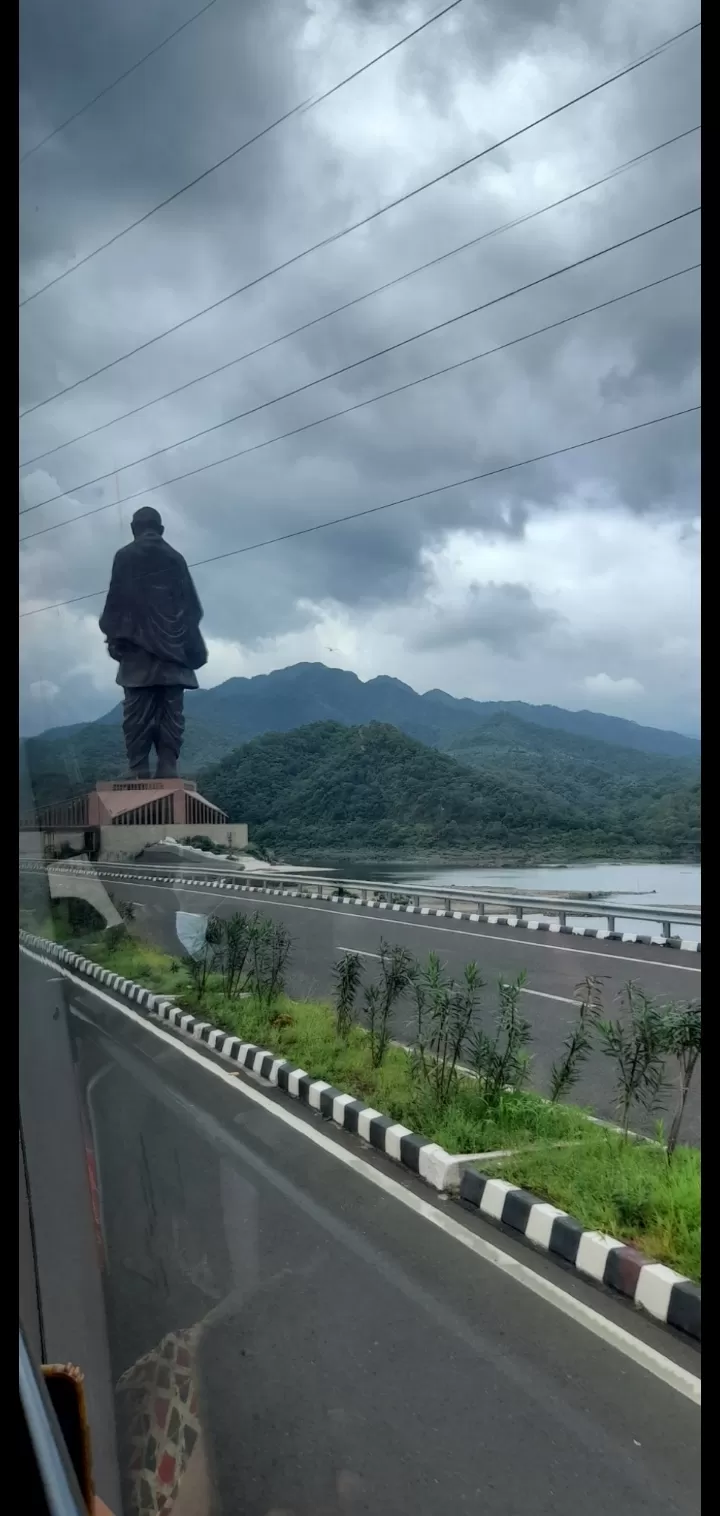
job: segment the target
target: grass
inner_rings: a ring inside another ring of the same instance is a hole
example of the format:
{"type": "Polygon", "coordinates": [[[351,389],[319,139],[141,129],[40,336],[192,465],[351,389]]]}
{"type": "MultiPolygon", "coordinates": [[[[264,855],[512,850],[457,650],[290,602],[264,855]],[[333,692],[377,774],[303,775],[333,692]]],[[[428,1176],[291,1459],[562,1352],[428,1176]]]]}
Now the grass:
{"type": "Polygon", "coordinates": [[[700,1277],[700,1155],[698,1149],[678,1148],[670,1165],[661,1145],[627,1142],[610,1130],[588,1123],[587,1114],[577,1107],[552,1103],[527,1091],[507,1093],[491,1108],[476,1080],[462,1079],[445,1110],[438,1109],[418,1079],[411,1054],[391,1044],[380,1068],[372,1068],[368,1035],[360,1026],[352,1027],[346,1040],[337,1037],[334,1014],[327,1004],[281,998],[270,1010],[251,999],[229,1000],[223,993],[220,975],[210,975],[201,1002],[184,965],[146,941],[127,935],[118,943],[106,932],[72,938],[67,926],[56,921],[29,928],[68,944],[114,972],[173,998],[174,1002],[246,1041],[257,1042],[430,1139],[452,1153],[471,1154],[524,1148],[506,1159],[484,1161],[481,1168],[516,1183],[569,1212],[589,1228],[611,1234],[698,1281],[700,1277]]]}
{"type": "MultiPolygon", "coordinates": [[[[352,1027],[346,1040],[336,1035],[334,1014],[327,1004],[281,998],[269,1011],[250,999],[230,1000],[223,994],[220,975],[210,974],[201,1004],[184,965],[144,940],[127,937],[115,947],[105,933],[74,938],[75,949],[124,977],[139,982],[152,991],[172,996],[175,1003],[245,1040],[257,1042],[356,1097],[455,1153],[481,1153],[539,1141],[578,1140],[587,1132],[587,1121],[580,1109],[552,1104],[529,1092],[507,1093],[493,1109],[483,1098],[476,1081],[463,1079],[449,1107],[440,1111],[414,1076],[412,1056],[402,1049],[391,1044],[379,1069],[372,1067],[368,1035],[360,1026],[352,1027]]],[[[41,935],[70,942],[69,933],[45,922],[38,929],[41,935]]]]}
{"type": "Polygon", "coordinates": [[[592,1136],[573,1148],[544,1148],[518,1153],[509,1158],[484,1165],[482,1169],[548,1199],[578,1219],[587,1229],[598,1230],[638,1247],[646,1255],[700,1282],[700,1152],[696,1149],[678,1147],[670,1164],[662,1146],[628,1141],[605,1128],[596,1128],[592,1136]]]}

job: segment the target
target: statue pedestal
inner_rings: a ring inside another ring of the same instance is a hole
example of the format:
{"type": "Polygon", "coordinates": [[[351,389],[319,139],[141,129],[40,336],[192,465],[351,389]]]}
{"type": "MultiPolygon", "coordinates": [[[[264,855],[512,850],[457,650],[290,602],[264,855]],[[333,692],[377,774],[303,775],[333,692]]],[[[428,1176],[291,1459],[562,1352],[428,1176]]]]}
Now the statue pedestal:
{"type": "Polygon", "coordinates": [[[163,779],[99,781],[93,790],[73,800],[45,809],[25,827],[21,822],[21,832],[31,830],[43,833],[45,850],[57,851],[65,841],[76,850],[87,852],[97,859],[120,859],[134,856],[145,847],[160,843],[167,838],[178,840],[194,836],[204,836],[221,845],[241,850],[247,847],[248,831],[246,824],[232,824],[225,813],[198,793],[194,780],[163,779]]]}
{"type": "Polygon", "coordinates": [[[197,828],[203,825],[221,825],[228,822],[226,814],[199,795],[194,781],[180,778],[138,780],[132,779],[98,782],[94,790],[88,796],[88,824],[104,826],[175,826],[197,828]]]}

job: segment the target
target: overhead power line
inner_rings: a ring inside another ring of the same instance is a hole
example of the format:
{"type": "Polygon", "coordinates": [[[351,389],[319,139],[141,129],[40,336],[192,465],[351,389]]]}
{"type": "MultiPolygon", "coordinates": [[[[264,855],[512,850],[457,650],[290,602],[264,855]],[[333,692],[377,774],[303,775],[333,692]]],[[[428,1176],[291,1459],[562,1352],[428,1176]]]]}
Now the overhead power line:
{"type": "MultiPolygon", "coordinates": [[[[697,262],[666,275],[512,339],[416,378],[296,427],[276,436],[248,446],[236,452],[173,477],[157,485],[148,486],[143,489],[30,533],[19,539],[21,544],[101,513],[199,474],[303,433],[328,421],[340,418],[377,402],[417,387],[433,379],[456,371],[482,359],[569,324],[575,320],[612,306],[635,295],[660,286],[676,278],[699,269],[701,265],[697,262]]],[[[33,506],[20,513],[21,515],[38,508],[33,506]]]]}
{"type": "Polygon", "coordinates": [[[19,463],[20,470],[44,460],[73,445],[89,438],[149,408],[276,346],[285,341],[429,269],[493,237],[503,234],[570,202],[610,181],[660,151],[698,132],[701,128],[696,125],[626,160],[596,180],[545,205],[493,228],[375,287],[224,363],[124,412],[117,416],[19,463]]]}
{"type": "Polygon", "coordinates": [[[203,15],[215,4],[217,0],[208,0],[208,3],[182,23],[138,60],[97,93],[94,97],[75,111],[37,143],[22,154],[20,158],[21,164],[47,144],[52,139],[114,89],[189,26],[203,15]]]}
{"type": "Polygon", "coordinates": [[[260,450],[314,428],[328,421],[342,417],[382,400],[416,387],[433,379],[458,370],[484,358],[506,350],[532,338],[557,329],[585,316],[610,307],[635,295],[660,286],[676,278],[701,268],[698,262],[558,320],[463,359],[352,404],[332,413],[312,420],[279,435],[248,446],[236,452],[173,477],[157,485],[148,486],[143,489],[30,533],[20,539],[21,544],[40,536],[105,512],[117,506],[163,489],[170,485],[260,450]]]}
{"type": "Polygon", "coordinates": [[[361,67],[357,69],[320,95],[302,101],[196,176],[191,180],[125,227],[19,302],[21,308],[64,279],[180,197],[290,118],[300,113],[313,109],[348,84],[461,4],[463,0],[450,0],[450,3],[361,67]]]}
{"type": "Polygon", "coordinates": [[[217,300],[114,359],[21,412],[21,418],[31,414],[63,395],[72,391],[153,345],[276,274],[296,264],[311,254],[335,242],[379,218],[386,213],[520,137],[541,124],[556,117],[572,106],[591,96],[650,61],[679,39],[698,28],[700,22],[666,40],[653,51],[597,84],[471,156],[355,222],[313,244],[276,265],[217,300]]]}
{"type": "Polygon", "coordinates": [[[320,384],[343,375],[426,337],[548,282],[566,273],[588,264],[608,253],[636,242],[658,230],[677,223],[698,212],[700,207],[696,206],[544,275],[420,331],[361,358],[317,377],[228,418],[139,457],[122,464],[23,509],[19,515],[26,514],[115,477],[119,472],[153,460],[183,445],[189,444],[285,400],[306,392],[320,384]]]}
{"type": "Polygon", "coordinates": [[[248,446],[233,453],[136,492],[35,532],[20,539],[20,543],[114,508],[115,506],[164,489],[168,486],[264,449],[278,442],[290,439],[329,421],[340,418],[380,401],[417,387],[429,381],[468,366],[473,363],[569,324],[575,320],[612,306],[635,295],[657,287],[685,274],[698,270],[702,265],[698,262],[637,287],[512,339],[399,385],[302,424],[283,433],[248,446]]]}
{"type": "Polygon", "coordinates": [[[637,287],[517,337],[392,388],[361,400],[332,413],[312,420],[279,435],[251,445],[223,458],[173,477],[159,485],[148,487],[129,496],[120,498],[34,532],[20,539],[21,544],[61,528],[104,512],[124,503],[219,466],[305,432],[327,422],[347,415],[377,402],[417,387],[433,379],[456,371],[482,359],[569,324],[576,320],[612,306],[635,295],[660,286],[700,268],[699,262],[637,287]]]}
{"type": "MultiPolygon", "coordinates": [[[[389,510],[395,507],[499,476],[516,469],[568,454],[596,444],[645,429],[676,418],[699,412],[702,407],[698,404],[638,423],[520,460],[402,497],[291,531],[193,562],[188,567],[196,568],[241,555],[389,510]]],[[[102,596],[107,592],[103,589],[38,607],[21,613],[21,619],[102,596]]]]}
{"type": "MultiPolygon", "coordinates": [[[[20,537],[20,543],[31,543],[34,537],[44,537],[49,532],[61,531],[62,526],[73,526],[75,522],[87,522],[89,515],[101,515],[130,500],[135,500],[146,494],[153,494],[185,479],[191,479],[211,468],[217,468],[253,453],[259,453],[263,449],[310,431],[317,426],[323,426],[324,421],[337,421],[341,415],[349,415],[381,400],[387,400],[395,394],[402,394],[406,390],[414,390],[420,385],[428,382],[477,362],[482,358],[490,358],[495,353],[503,353],[510,347],[515,347],[547,332],[554,332],[560,326],[565,326],[597,311],[602,311],[647,290],[653,290],[685,274],[692,273],[701,266],[698,262],[676,270],[657,279],[615,295],[608,300],[600,300],[599,305],[590,305],[582,311],[575,311],[570,315],[564,315],[557,321],[552,321],[546,326],[538,326],[531,332],[525,332],[519,337],[513,337],[495,347],[487,347],[480,353],[471,353],[470,358],[460,358],[452,364],[447,364],[442,368],[434,368],[430,374],[421,374],[415,379],[411,379],[388,390],[383,390],[336,411],[330,411],[328,415],[320,415],[311,421],[303,421],[302,426],[294,426],[290,432],[280,432],[279,437],[268,437],[261,443],[253,443],[221,458],[216,458],[209,464],[202,464],[170,479],[164,479],[161,484],[151,485],[115,500],[109,500],[103,505],[95,505],[88,511],[83,511],[78,515],[68,515],[66,522],[56,522],[51,526],[44,526],[37,532],[27,532],[26,537],[20,537]]],[[[19,513],[23,515],[37,507],[31,505],[19,513]]]]}

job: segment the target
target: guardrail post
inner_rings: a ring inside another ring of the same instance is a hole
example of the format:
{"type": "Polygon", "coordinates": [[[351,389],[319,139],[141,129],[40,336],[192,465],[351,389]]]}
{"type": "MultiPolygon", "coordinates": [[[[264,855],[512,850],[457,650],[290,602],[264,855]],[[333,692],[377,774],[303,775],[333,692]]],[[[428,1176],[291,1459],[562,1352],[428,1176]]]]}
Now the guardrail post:
{"type": "Polygon", "coordinates": [[[558,915],[559,923],[564,928],[567,924],[567,911],[559,911],[558,915]]]}
{"type": "Polygon", "coordinates": [[[607,927],[610,932],[615,932],[616,929],[615,924],[615,916],[608,914],[606,916],[607,927]]]}
{"type": "Polygon", "coordinates": [[[364,904],[367,904],[368,898],[368,892],[367,888],[362,888],[361,893],[361,899],[364,904]]]}
{"type": "Polygon", "coordinates": [[[452,904],[451,897],[444,897],[444,907],[447,913],[450,914],[452,913],[452,904]]]}
{"type": "Polygon", "coordinates": [[[412,897],[415,909],[418,911],[420,910],[420,895],[415,893],[412,897]]]}
{"type": "Polygon", "coordinates": [[[515,915],[518,920],[523,919],[523,914],[524,908],[521,904],[515,907],[515,915]]]}
{"type": "Polygon", "coordinates": [[[662,933],[664,936],[669,938],[672,937],[672,925],[671,921],[667,920],[662,922],[662,933]]]}

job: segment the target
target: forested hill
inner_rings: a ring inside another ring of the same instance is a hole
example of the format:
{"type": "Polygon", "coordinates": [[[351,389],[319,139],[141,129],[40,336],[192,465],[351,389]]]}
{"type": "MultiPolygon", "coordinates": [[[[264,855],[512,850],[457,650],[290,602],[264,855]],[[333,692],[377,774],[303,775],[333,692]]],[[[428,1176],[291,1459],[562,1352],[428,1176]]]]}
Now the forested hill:
{"type": "Polygon", "coordinates": [[[513,729],[498,725],[489,741],[486,728],[466,748],[464,759],[432,749],[386,724],[349,727],[329,721],[255,738],[198,775],[199,790],[237,819],[249,822],[251,840],[291,857],[327,854],[473,854],[480,860],[628,856],[694,858],[699,850],[699,784],[696,765],[612,748],[615,770],[592,751],[604,745],[591,742],[582,756],[582,738],[557,743],[558,733],[543,732],[534,751],[532,727],[522,743],[513,729]]]}
{"type": "MultiPolygon", "coordinates": [[[[699,850],[699,765],[693,760],[654,755],[557,730],[540,727],[501,713],[466,733],[446,739],[452,748],[443,754],[385,725],[312,724],[289,732],[266,734],[228,753],[228,739],[188,718],[181,772],[198,779],[201,789],[239,819],[251,822],[251,836],[282,853],[342,851],[348,853],[466,853],[506,861],[597,857],[696,858],[699,850]]],[[[21,768],[21,812],[49,804],[127,771],[121,728],[98,722],[58,740],[37,737],[24,744],[21,768]]]]}
{"type": "Polygon", "coordinates": [[[605,789],[620,784],[625,787],[635,784],[644,788],[700,777],[699,758],[669,756],[615,746],[602,740],[557,729],[548,729],[505,713],[499,713],[467,733],[447,738],[441,747],[460,761],[473,767],[509,765],[513,772],[552,786],[556,783],[570,784],[577,799],[589,804],[605,789]]]}

